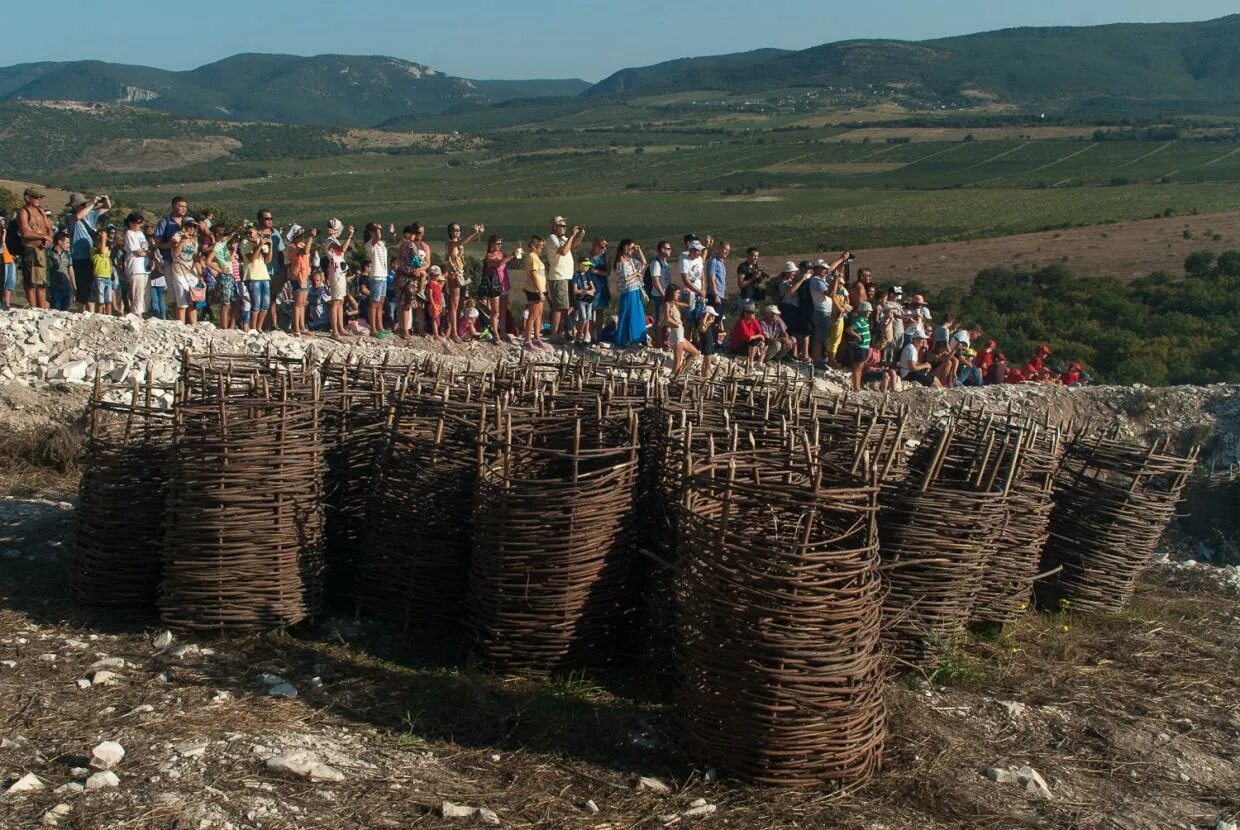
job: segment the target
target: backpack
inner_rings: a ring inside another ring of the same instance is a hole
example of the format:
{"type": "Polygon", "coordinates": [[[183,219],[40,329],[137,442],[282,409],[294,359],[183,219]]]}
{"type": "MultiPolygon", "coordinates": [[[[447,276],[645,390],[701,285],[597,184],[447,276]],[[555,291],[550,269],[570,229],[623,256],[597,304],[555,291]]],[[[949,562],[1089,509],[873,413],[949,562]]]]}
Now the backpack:
{"type": "Polygon", "coordinates": [[[6,240],[6,246],[10,254],[16,259],[20,259],[24,251],[24,241],[21,236],[19,226],[19,210],[9,218],[7,225],[6,240]]]}
{"type": "Polygon", "coordinates": [[[654,297],[654,280],[651,269],[654,263],[652,260],[647,266],[644,271],[643,278],[643,289],[648,297],[654,297]]]}

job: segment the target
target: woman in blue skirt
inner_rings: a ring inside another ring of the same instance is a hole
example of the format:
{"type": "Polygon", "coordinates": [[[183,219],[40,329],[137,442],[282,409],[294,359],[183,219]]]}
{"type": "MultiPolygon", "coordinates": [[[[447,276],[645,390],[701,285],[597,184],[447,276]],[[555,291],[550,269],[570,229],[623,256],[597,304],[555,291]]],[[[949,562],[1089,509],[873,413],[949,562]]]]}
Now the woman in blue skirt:
{"type": "Polygon", "coordinates": [[[646,320],[644,302],[643,275],[647,262],[639,244],[624,238],[618,246],[614,269],[619,296],[618,307],[618,320],[615,343],[616,349],[646,344],[646,320]]]}

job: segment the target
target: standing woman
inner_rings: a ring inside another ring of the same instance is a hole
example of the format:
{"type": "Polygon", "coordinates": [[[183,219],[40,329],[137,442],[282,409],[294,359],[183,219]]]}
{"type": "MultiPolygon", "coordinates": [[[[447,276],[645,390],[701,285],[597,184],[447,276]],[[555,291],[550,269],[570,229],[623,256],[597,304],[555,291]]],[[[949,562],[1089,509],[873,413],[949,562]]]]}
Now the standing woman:
{"type": "Polygon", "coordinates": [[[347,293],[347,277],[345,271],[344,253],[352,243],[355,227],[349,226],[343,242],[340,238],[345,229],[340,219],[332,218],[328,224],[329,235],[326,244],[326,274],[329,293],[332,338],[339,339],[345,335],[343,307],[347,293]]]}
{"type": "Polygon", "coordinates": [[[382,240],[382,228],[378,223],[369,222],[364,229],[364,239],[367,267],[367,274],[370,291],[370,303],[368,309],[368,322],[373,336],[378,337],[384,333],[383,324],[384,307],[386,303],[388,264],[388,252],[386,244],[382,240]]]}
{"type": "Polygon", "coordinates": [[[147,239],[142,230],[143,215],[135,211],[130,213],[125,220],[126,229],[123,237],[124,267],[127,277],[129,294],[128,301],[130,312],[142,317],[146,313],[149,288],[148,268],[151,257],[151,249],[147,239]]]}
{"type": "Polygon", "coordinates": [[[195,302],[191,300],[190,292],[197,286],[198,279],[197,242],[197,225],[187,222],[184,227],[173,236],[172,261],[172,274],[174,293],[176,300],[176,312],[178,321],[194,326],[197,321],[197,308],[195,302]]]}
{"type": "Polygon", "coordinates": [[[640,245],[629,239],[622,239],[618,246],[615,264],[616,284],[619,295],[617,327],[615,345],[617,349],[646,344],[646,330],[643,283],[643,274],[647,263],[640,245]]]}
{"type": "MultiPolygon", "coordinates": [[[[166,289],[169,266],[162,256],[148,256],[149,264],[150,308],[153,318],[163,320],[167,319],[166,289]]],[[[149,250],[156,251],[157,243],[153,226],[146,223],[143,227],[143,232],[147,239],[149,250]]]]}
{"type": "Polygon", "coordinates": [[[223,225],[216,224],[212,229],[212,236],[215,241],[210,251],[211,269],[216,273],[216,285],[215,290],[218,301],[220,316],[220,328],[226,330],[233,328],[232,304],[236,293],[236,284],[233,267],[233,259],[229,249],[234,237],[223,225]]]}
{"type": "Polygon", "coordinates": [[[525,292],[527,303],[527,312],[524,335],[526,348],[536,349],[544,346],[541,339],[542,323],[542,307],[546,289],[545,267],[541,255],[546,241],[539,235],[532,235],[529,240],[529,247],[524,263],[526,274],[525,292]]]}
{"type": "Polygon", "coordinates": [[[252,327],[262,333],[271,305],[271,276],[268,268],[273,256],[271,242],[262,238],[258,228],[250,224],[247,234],[247,238],[241,249],[244,277],[249,287],[249,293],[251,301],[252,327]]]}
{"type": "Polygon", "coordinates": [[[294,302],[291,332],[293,336],[300,336],[308,333],[306,322],[306,307],[310,288],[311,248],[318,229],[307,231],[295,223],[290,229],[287,240],[286,255],[289,277],[294,293],[294,302]]]}
{"type": "Polygon", "coordinates": [[[478,240],[486,227],[481,224],[474,225],[470,236],[462,238],[462,229],[460,223],[453,223],[447,226],[448,239],[445,246],[446,282],[448,297],[449,329],[449,339],[458,340],[457,323],[462,297],[467,294],[468,280],[466,273],[464,246],[478,240]]]}
{"type": "Polygon", "coordinates": [[[608,277],[609,271],[607,254],[608,240],[601,236],[594,239],[591,252],[588,258],[592,265],[590,273],[594,288],[592,342],[598,343],[604,317],[611,302],[611,294],[608,277]]]}
{"type": "Polygon", "coordinates": [[[488,240],[486,253],[483,265],[483,272],[478,292],[480,298],[488,311],[494,343],[498,345],[502,341],[504,320],[501,315],[501,298],[504,293],[504,284],[507,280],[507,267],[514,257],[514,254],[507,254],[502,250],[503,240],[500,235],[492,235],[488,240]]]}
{"type": "Polygon", "coordinates": [[[664,291],[664,300],[659,325],[665,330],[664,335],[667,348],[671,350],[673,355],[673,376],[678,376],[685,367],[685,359],[698,353],[696,347],[686,338],[680,309],[689,307],[689,302],[682,301],[680,287],[670,284],[664,291]]]}
{"type": "Polygon", "coordinates": [[[833,280],[831,288],[831,296],[833,304],[830,332],[824,355],[824,362],[828,362],[834,365],[843,365],[844,361],[840,359],[840,351],[844,338],[845,325],[849,314],[853,307],[850,302],[849,292],[845,284],[845,277],[842,267],[837,265],[833,273],[833,280]]]}

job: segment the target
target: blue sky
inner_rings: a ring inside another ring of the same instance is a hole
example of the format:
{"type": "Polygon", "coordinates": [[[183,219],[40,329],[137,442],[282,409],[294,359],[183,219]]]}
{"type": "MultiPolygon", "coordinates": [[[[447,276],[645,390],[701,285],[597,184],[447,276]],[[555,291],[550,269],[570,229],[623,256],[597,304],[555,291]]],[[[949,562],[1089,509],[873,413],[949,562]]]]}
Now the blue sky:
{"type": "Polygon", "coordinates": [[[557,3],[481,0],[471,3],[374,0],[367,2],[216,0],[146,4],[126,10],[83,0],[62,0],[56,3],[4,3],[4,31],[43,32],[41,37],[4,37],[0,65],[47,60],[96,59],[185,70],[244,51],[308,55],[330,53],[387,55],[427,64],[450,74],[473,78],[578,77],[595,82],[618,69],[681,57],[727,53],[763,47],[797,49],[843,39],[882,37],[917,40],[1022,25],[1091,25],[1116,22],[1166,22],[1210,19],[1236,12],[1234,0],[1129,1],[1119,0],[939,0],[868,0],[847,2],[815,0],[713,0],[706,2],[639,0],[582,0],[557,3]]]}

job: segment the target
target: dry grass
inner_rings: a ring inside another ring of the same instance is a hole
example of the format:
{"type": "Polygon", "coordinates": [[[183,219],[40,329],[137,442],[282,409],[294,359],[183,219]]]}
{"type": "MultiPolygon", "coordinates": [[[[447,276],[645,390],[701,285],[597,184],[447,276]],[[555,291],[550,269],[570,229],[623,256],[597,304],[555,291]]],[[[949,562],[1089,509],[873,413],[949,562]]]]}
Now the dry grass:
{"type": "Polygon", "coordinates": [[[78,430],[66,424],[49,424],[41,426],[0,430],[0,493],[16,497],[47,496],[63,497],[75,490],[79,474],[78,461],[82,446],[83,436],[78,430]]]}

